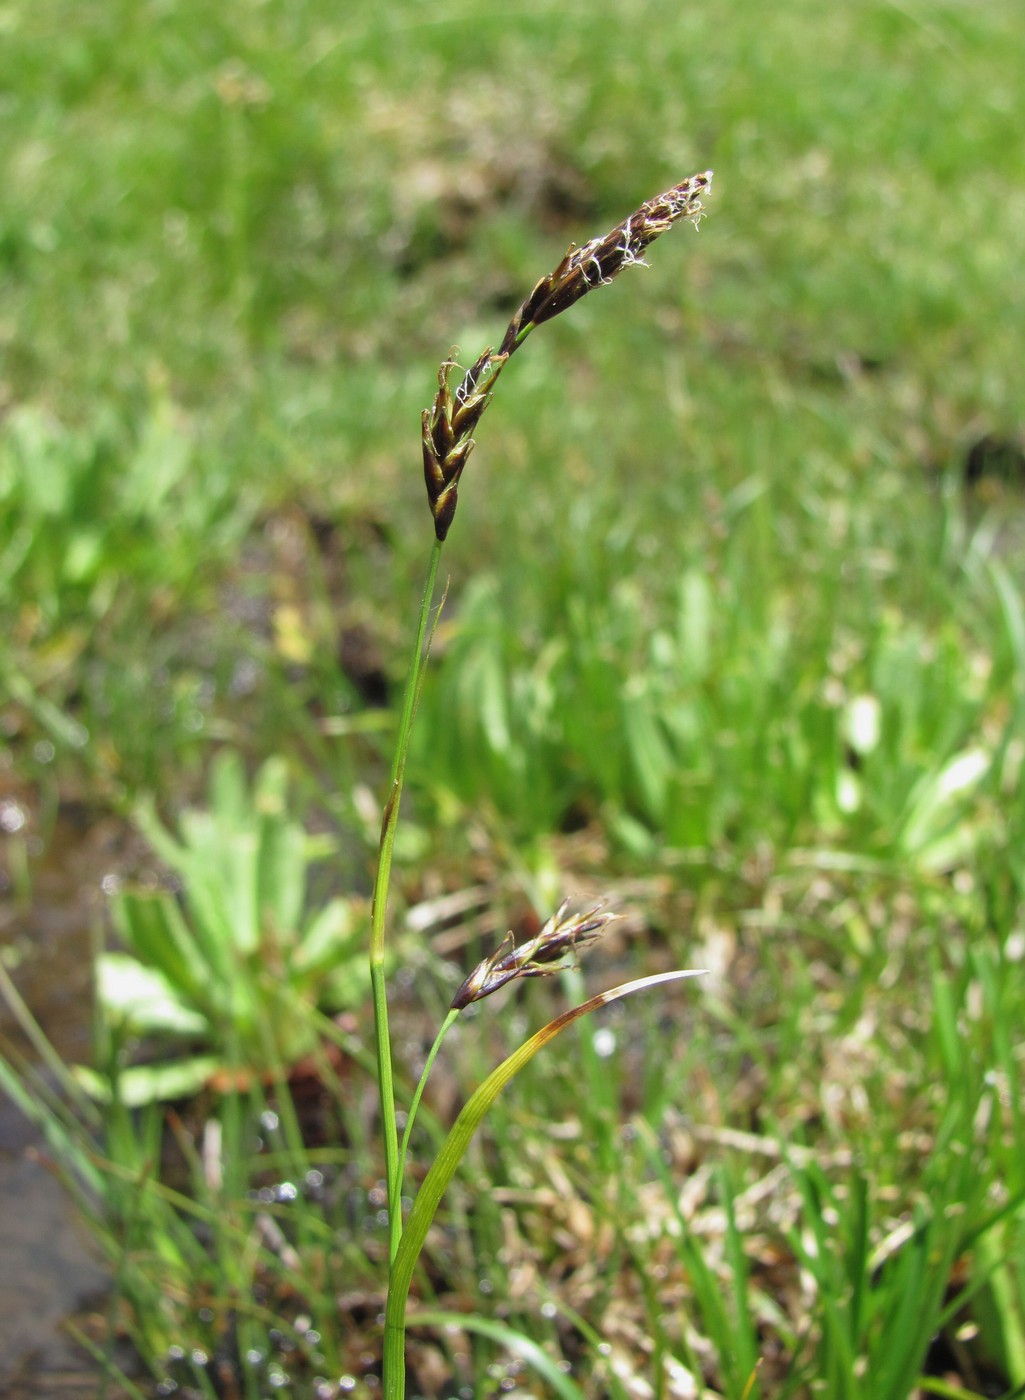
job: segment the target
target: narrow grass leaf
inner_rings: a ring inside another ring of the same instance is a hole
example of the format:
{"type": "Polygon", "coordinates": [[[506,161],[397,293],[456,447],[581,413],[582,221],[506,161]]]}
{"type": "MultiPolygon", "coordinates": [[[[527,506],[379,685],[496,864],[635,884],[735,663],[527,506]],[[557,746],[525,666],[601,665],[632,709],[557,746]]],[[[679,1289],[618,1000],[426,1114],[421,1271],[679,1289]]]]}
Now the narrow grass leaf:
{"type": "Polygon", "coordinates": [[[405,1307],[413,1272],[439,1204],[477,1129],[502,1090],[541,1049],[582,1016],[623,997],[659,985],[701,975],[700,970],[678,970],[635,980],[599,994],[550,1022],[503,1061],[479,1087],[465,1104],[421,1186],[406,1224],[392,1268],[386,1322],[385,1351],[388,1369],[398,1374],[404,1364],[403,1342],[405,1307]]]}
{"type": "Polygon", "coordinates": [[[489,1319],[472,1315],[431,1310],[418,1312],[408,1319],[408,1326],[454,1327],[483,1336],[503,1346],[510,1352],[527,1363],[561,1400],[585,1400],[585,1393],[536,1342],[506,1325],[489,1319]]]}
{"type": "Polygon", "coordinates": [[[726,1220],[725,1252],[729,1267],[734,1300],[735,1328],[735,1357],[740,1376],[747,1376],[742,1396],[758,1396],[757,1373],[759,1362],[757,1342],[751,1316],[749,1296],[749,1272],[741,1235],[737,1225],[733,1184],[725,1168],[720,1168],[717,1174],[726,1220]]]}

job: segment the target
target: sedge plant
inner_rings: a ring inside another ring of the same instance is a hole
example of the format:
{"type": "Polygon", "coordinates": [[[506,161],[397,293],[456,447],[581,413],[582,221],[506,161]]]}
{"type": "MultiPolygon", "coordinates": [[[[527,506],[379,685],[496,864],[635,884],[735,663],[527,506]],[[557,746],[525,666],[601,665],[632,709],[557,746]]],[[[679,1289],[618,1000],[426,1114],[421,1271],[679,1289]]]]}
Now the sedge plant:
{"type": "Polygon", "coordinates": [[[388,898],[394,846],[410,738],[430,648],[432,611],[442,550],[456,512],[460,482],[474,443],[473,433],[489,403],[500,373],[534,329],[566,310],[591,291],[612,281],[625,267],[641,263],[647,246],[678,221],[698,222],[703,212],[702,197],[710,188],[711,171],[695,175],[646,203],[608,233],[570,250],[552,273],[540,280],[512,318],[498,349],[487,348],[452,389],[453,360],[441,363],[434,403],[422,415],[422,445],[426,489],[435,531],[400,715],[389,790],[384,808],[371,918],[370,961],[389,1220],[389,1271],[383,1363],[383,1392],[387,1400],[401,1400],[405,1391],[405,1332],[407,1301],[413,1273],[434,1215],[471,1139],[500,1092],[534,1055],[577,1019],[618,998],[652,986],[697,974],[681,970],[636,979],[600,994],[558,1016],[510,1054],[473,1093],[458,1116],[420,1186],[407,1219],[402,1218],[403,1177],[409,1141],[426,1081],[443,1039],[462,1011],[516,979],[549,975],[571,964],[577,951],[601,936],[613,916],[600,905],[578,914],[563,904],[536,936],[517,947],[510,933],[494,954],[485,958],[458,989],[432,1048],[408,1111],[401,1144],[399,1140],[388,1016],[385,954],[388,898]]]}

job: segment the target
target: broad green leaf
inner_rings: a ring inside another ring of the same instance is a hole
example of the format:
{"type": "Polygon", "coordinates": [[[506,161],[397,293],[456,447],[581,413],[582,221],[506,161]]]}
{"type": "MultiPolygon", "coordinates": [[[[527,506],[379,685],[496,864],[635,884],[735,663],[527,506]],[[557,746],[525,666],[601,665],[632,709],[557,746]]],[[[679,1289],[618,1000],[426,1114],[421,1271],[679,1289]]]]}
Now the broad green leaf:
{"type": "Polygon", "coordinates": [[[171,985],[186,997],[203,1000],[212,990],[209,984],[211,970],[202,950],[193,937],[175,900],[168,893],[144,894],[126,891],[117,896],[112,905],[114,925],[123,942],[144,963],[160,971],[171,985]]]}
{"type": "Polygon", "coordinates": [[[991,762],[991,755],[981,748],[970,748],[954,756],[937,773],[929,773],[919,781],[911,795],[901,837],[901,848],[910,854],[924,854],[928,847],[947,835],[956,818],[963,814],[963,807],[975,793],[991,762]]]}
{"type": "MultiPolygon", "coordinates": [[[[216,1056],[198,1056],[163,1064],[133,1066],[120,1071],[117,1080],[117,1101],[130,1109],[160,1102],[191,1097],[203,1088],[222,1065],[216,1056]]],[[[77,1082],[98,1102],[108,1104],[113,1102],[112,1086],[108,1078],[85,1066],[73,1066],[73,1072],[77,1082]]]]}
{"type": "Polygon", "coordinates": [[[705,573],[690,568],[684,575],[679,588],[679,606],[677,626],[677,637],[680,671],[688,681],[699,682],[706,678],[710,667],[712,628],[712,599],[710,586],[705,573]]]}
{"type": "Polygon", "coordinates": [[[123,953],[103,953],[96,961],[96,992],[101,1005],[109,1018],[120,1019],[142,1033],[167,1032],[177,1035],[198,1035],[210,1030],[206,1018],[187,1004],[167,977],[155,967],[145,966],[135,958],[123,953]]]}
{"type": "Polygon", "coordinates": [[[638,684],[628,683],[623,695],[623,718],[624,732],[635,772],[641,789],[646,815],[657,821],[664,816],[667,787],[675,763],[656,714],[650,694],[638,684]]]}
{"type": "Polygon", "coordinates": [[[293,957],[293,967],[306,973],[330,970],[334,964],[344,960],[358,950],[363,953],[365,930],[362,923],[355,917],[352,905],[346,899],[336,898],[331,901],[314,917],[293,957]]]}
{"type": "Polygon", "coordinates": [[[305,901],[309,843],[304,829],[297,823],[284,821],[280,816],[262,818],[257,876],[259,909],[276,937],[294,942],[297,938],[305,901]]]}
{"type": "Polygon", "coordinates": [[[146,422],[138,446],[125,465],[124,477],[120,484],[120,507],[124,514],[159,520],[166,497],[185,477],[192,463],[193,442],[184,429],[170,400],[162,399],[146,422]]]}

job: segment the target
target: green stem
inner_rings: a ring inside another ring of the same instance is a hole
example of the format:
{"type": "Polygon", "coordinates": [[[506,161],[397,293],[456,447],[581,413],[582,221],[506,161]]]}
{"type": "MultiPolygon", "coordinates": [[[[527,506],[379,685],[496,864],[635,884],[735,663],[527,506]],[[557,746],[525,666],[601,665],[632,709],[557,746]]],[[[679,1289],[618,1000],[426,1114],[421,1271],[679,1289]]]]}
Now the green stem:
{"type": "MultiPolygon", "coordinates": [[[[406,1159],[410,1137],[417,1112],[431,1069],[445,1037],[459,1015],[459,1010],[453,1009],[448,1013],[444,1022],[427,1057],[422,1074],[408,1111],[407,1120],[399,1152],[398,1171],[400,1190],[404,1176],[406,1159]]],[[[394,1238],[390,1256],[394,1259],[398,1248],[399,1238],[394,1238]]],[[[399,1220],[398,1236],[401,1237],[401,1221],[399,1220]]]]}
{"type": "Polygon", "coordinates": [[[371,915],[370,963],[375,1027],[375,1039],[393,1257],[401,1232],[401,1183],[399,1179],[398,1141],[384,961],[385,928],[392,859],[410,734],[421,687],[430,614],[440,558],[441,542],[435,539],[422,600],[415,642],[408,669],[391,776],[390,790],[384,809],[371,915]]]}

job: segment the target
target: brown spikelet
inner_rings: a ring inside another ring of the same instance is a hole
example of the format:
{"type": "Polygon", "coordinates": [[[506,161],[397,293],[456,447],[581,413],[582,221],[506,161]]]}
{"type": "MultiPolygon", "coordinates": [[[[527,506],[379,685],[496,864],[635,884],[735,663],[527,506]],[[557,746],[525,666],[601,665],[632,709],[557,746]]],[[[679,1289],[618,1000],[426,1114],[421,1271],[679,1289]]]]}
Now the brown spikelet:
{"type": "Polygon", "coordinates": [[[513,318],[502,342],[501,351],[509,355],[530,330],[564,311],[589,292],[612,281],[626,267],[643,264],[643,252],[658,237],[680,219],[688,220],[697,225],[704,212],[700,196],[710,188],[711,171],[694,176],[644,204],[631,216],[602,237],[593,239],[580,248],[571,247],[558,267],[547,277],[541,280],[513,318]]]}
{"type": "Polygon", "coordinates": [[[439,369],[439,390],[432,407],[422,414],[422,436],[426,487],[438,540],[445,540],[456,509],[459,480],[473,446],[472,434],[490,399],[492,388],[507,361],[534,328],[555,317],[595,288],[611,282],[626,267],[642,263],[645,249],[677,221],[690,221],[697,225],[704,212],[700,197],[710,189],[712,172],[695,175],[646,203],[603,237],[592,239],[581,248],[571,247],[556,269],[538,282],[511,320],[497,353],[489,347],[466,373],[453,395],[448,381],[455,362],[447,359],[439,369]]]}
{"type": "Polygon", "coordinates": [[[465,375],[453,395],[448,380],[455,362],[447,359],[439,368],[439,391],[431,408],[422,413],[422,439],[426,487],[438,540],[444,540],[455,512],[459,479],[474,444],[471,434],[488,403],[491,389],[508,356],[494,354],[489,347],[465,375]]]}
{"type": "Polygon", "coordinates": [[[598,939],[617,916],[604,911],[600,903],[585,913],[566,916],[570,903],[566,899],[535,937],[517,947],[510,932],[497,950],[478,965],[460,987],[453,998],[450,1009],[459,1010],[494,993],[509,982],[522,977],[548,976],[570,965],[569,960],[577,950],[598,939]]]}

